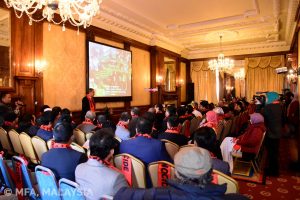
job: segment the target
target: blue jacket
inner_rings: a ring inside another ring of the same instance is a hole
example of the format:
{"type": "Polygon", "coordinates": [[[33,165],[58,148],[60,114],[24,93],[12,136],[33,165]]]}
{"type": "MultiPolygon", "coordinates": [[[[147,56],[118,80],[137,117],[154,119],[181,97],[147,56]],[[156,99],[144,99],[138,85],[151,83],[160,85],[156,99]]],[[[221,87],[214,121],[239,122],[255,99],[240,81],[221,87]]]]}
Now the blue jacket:
{"type": "Polygon", "coordinates": [[[243,200],[247,199],[245,196],[237,194],[225,194],[226,188],[226,184],[221,185],[217,185],[211,184],[207,185],[203,188],[196,186],[176,183],[175,181],[168,181],[170,187],[166,188],[159,187],[161,188],[142,189],[126,188],[122,188],[118,191],[114,197],[115,200],[130,200],[136,200],[145,199],[150,200],[155,199],[160,200],[158,199],[171,200],[220,200],[224,199],[243,200]]]}
{"type": "Polygon", "coordinates": [[[60,148],[52,148],[47,152],[42,155],[41,165],[46,167],[52,170],[56,177],[57,181],[61,178],[66,178],[70,180],[75,181],[75,170],[78,164],[82,163],[87,161],[87,156],[84,154],[79,152],[72,149],[60,148]]]}
{"type": "MultiPolygon", "coordinates": [[[[120,142],[120,153],[126,153],[130,154],[139,159],[144,163],[147,170],[147,165],[152,162],[163,160],[173,163],[173,162],[166,150],[165,145],[164,143],[159,140],[151,138],[148,138],[141,136],[135,138],[120,142]]],[[[147,185],[150,186],[152,185],[147,171],[146,169],[147,182],[147,185]]]]}
{"type": "Polygon", "coordinates": [[[48,131],[41,129],[40,128],[37,132],[36,136],[37,136],[46,141],[46,142],[51,139],[53,138],[53,133],[52,131],[48,131]]]}

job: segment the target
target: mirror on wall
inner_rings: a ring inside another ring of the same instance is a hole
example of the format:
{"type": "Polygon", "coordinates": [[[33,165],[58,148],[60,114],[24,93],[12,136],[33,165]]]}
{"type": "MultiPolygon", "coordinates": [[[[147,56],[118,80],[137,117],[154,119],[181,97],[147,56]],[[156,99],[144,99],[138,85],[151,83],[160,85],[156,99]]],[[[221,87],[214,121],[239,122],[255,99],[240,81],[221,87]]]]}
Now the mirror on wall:
{"type": "Polygon", "coordinates": [[[11,60],[10,61],[11,54],[11,24],[10,11],[5,9],[0,9],[0,88],[8,88],[12,87],[12,79],[11,60]]]}
{"type": "Polygon", "coordinates": [[[176,91],[176,63],[175,59],[170,58],[168,57],[164,57],[164,73],[165,87],[165,91],[171,92],[176,91]]]}

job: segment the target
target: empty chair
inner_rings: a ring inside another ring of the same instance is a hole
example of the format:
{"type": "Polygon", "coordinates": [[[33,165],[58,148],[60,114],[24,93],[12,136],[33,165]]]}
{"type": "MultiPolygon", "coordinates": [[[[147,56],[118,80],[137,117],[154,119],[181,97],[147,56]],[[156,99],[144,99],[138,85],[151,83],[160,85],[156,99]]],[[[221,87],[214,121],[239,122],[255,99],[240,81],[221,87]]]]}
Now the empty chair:
{"type": "Polygon", "coordinates": [[[14,129],[11,129],[8,133],[9,137],[15,152],[19,154],[23,155],[24,153],[20,140],[19,136],[19,132],[18,134],[14,129]]]}
{"type": "Polygon", "coordinates": [[[221,184],[227,183],[227,188],[226,193],[238,193],[239,191],[239,189],[237,181],[230,177],[224,174],[223,173],[216,170],[213,170],[213,174],[214,180],[212,181],[216,184],[223,185],[221,184]]]}
{"type": "Polygon", "coordinates": [[[47,145],[45,141],[39,137],[38,136],[34,136],[32,139],[32,143],[35,151],[40,161],[41,161],[42,155],[44,153],[48,151],[47,145]]]}
{"type": "Polygon", "coordinates": [[[177,152],[178,152],[180,147],[176,144],[168,140],[162,139],[161,141],[165,143],[165,146],[168,153],[170,157],[174,160],[174,157],[177,152]]]}
{"type": "Polygon", "coordinates": [[[146,180],[145,167],[142,161],[129,154],[124,154],[119,154],[114,157],[114,162],[116,167],[122,171],[130,185],[132,185],[132,187],[141,188],[146,188],[146,180]]]}
{"type": "Polygon", "coordinates": [[[45,167],[41,166],[36,166],[35,170],[35,174],[37,179],[39,190],[41,197],[42,200],[61,200],[60,195],[57,184],[55,176],[51,170],[45,167]]]}
{"type": "Polygon", "coordinates": [[[83,200],[85,199],[82,193],[79,189],[79,185],[76,183],[67,179],[63,178],[59,180],[59,189],[61,197],[62,200],[83,200]]]}
{"type": "Polygon", "coordinates": [[[86,137],[84,132],[79,129],[77,129],[77,128],[73,130],[73,132],[77,145],[78,143],[81,147],[86,141],[86,137]]]}
{"type": "MultiPolygon", "coordinates": [[[[24,191],[22,195],[24,197],[26,197],[32,200],[38,199],[34,188],[33,186],[34,186],[31,176],[27,167],[26,161],[22,158],[18,156],[13,156],[13,165],[17,174],[18,174],[19,180],[17,180],[17,181],[22,183],[24,191]]],[[[19,190],[22,188],[18,188],[19,190]]]]}
{"type": "Polygon", "coordinates": [[[19,135],[20,140],[25,156],[31,160],[34,164],[39,164],[39,160],[34,150],[31,138],[30,136],[23,132],[19,135]]]}
{"type": "Polygon", "coordinates": [[[168,186],[167,181],[167,179],[174,179],[174,171],[175,173],[174,165],[166,161],[157,161],[159,162],[154,162],[149,164],[148,166],[148,170],[151,180],[153,187],[159,187],[164,186],[162,187],[168,186]]]}
{"type": "Polygon", "coordinates": [[[7,132],[1,127],[0,128],[0,141],[2,145],[3,149],[7,150],[9,152],[7,153],[13,154],[13,148],[9,139],[7,132]]]}

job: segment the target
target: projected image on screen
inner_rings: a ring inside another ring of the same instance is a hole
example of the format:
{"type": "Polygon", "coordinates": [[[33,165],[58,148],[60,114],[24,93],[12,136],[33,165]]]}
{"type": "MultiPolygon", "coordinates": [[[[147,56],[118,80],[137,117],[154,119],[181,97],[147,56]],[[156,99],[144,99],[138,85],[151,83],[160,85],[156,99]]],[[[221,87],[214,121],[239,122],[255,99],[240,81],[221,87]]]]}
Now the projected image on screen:
{"type": "Polygon", "coordinates": [[[131,96],[131,52],[125,50],[112,47],[92,42],[88,42],[89,58],[88,62],[89,64],[89,87],[95,89],[95,97],[126,97],[131,96]]]}

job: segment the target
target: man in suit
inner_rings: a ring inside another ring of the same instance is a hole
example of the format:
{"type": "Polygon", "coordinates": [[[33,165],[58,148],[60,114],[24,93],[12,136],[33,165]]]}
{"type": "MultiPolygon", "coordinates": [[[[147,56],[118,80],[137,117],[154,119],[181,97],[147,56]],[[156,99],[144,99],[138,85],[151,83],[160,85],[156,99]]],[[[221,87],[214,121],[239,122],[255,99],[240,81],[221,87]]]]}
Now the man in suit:
{"type": "MultiPolygon", "coordinates": [[[[139,159],[145,164],[146,168],[149,163],[162,160],[173,162],[169,155],[168,154],[165,147],[165,144],[159,140],[151,138],[150,134],[151,134],[153,123],[152,125],[150,121],[143,118],[139,118],[137,122],[136,131],[136,137],[132,139],[124,141],[121,142],[120,147],[120,153],[126,153],[130,154],[139,159]]],[[[151,182],[148,174],[146,170],[147,181],[147,185],[151,187],[151,182]]]]}
{"type": "Polygon", "coordinates": [[[89,88],[88,92],[85,97],[83,97],[82,101],[82,105],[81,120],[83,121],[85,118],[86,113],[90,110],[90,111],[95,112],[96,109],[94,100],[95,90],[93,88],[89,88]]]}
{"type": "Polygon", "coordinates": [[[115,135],[119,137],[122,140],[126,140],[130,139],[130,133],[128,129],[128,124],[130,120],[131,116],[126,112],[122,112],[119,121],[116,127],[115,135]]]}
{"type": "Polygon", "coordinates": [[[136,125],[139,118],[140,113],[140,109],[137,107],[133,107],[131,110],[130,115],[131,113],[131,118],[132,118],[129,123],[128,126],[128,128],[130,132],[130,137],[134,137],[136,133],[136,125]]]}
{"type": "Polygon", "coordinates": [[[41,117],[40,122],[41,125],[39,129],[36,134],[39,137],[47,142],[49,140],[53,138],[53,127],[51,121],[51,111],[45,111],[41,117]]]}
{"type": "Polygon", "coordinates": [[[188,140],[185,136],[180,134],[180,127],[178,127],[179,125],[179,121],[177,117],[176,116],[172,116],[168,118],[167,125],[168,128],[167,129],[164,133],[158,135],[158,139],[165,139],[177,144],[177,145],[182,146],[187,144],[188,140]]]}
{"type": "Polygon", "coordinates": [[[75,128],[77,128],[84,132],[84,133],[88,133],[92,131],[96,128],[98,127],[93,123],[96,117],[96,114],[95,113],[91,111],[87,111],[85,117],[85,121],[84,121],[75,128]]]}
{"type": "Polygon", "coordinates": [[[119,189],[123,187],[128,187],[128,185],[123,174],[122,174],[111,165],[110,161],[112,158],[114,153],[114,149],[117,144],[112,134],[106,129],[100,129],[91,137],[89,142],[90,148],[90,156],[87,162],[81,164],[77,166],[75,173],[76,178],[76,182],[79,183],[81,191],[84,193],[86,200],[102,199],[103,195],[107,195],[114,196],[119,189]]]}
{"type": "Polygon", "coordinates": [[[72,149],[70,146],[71,140],[70,140],[73,133],[71,124],[67,122],[58,122],[54,128],[53,132],[54,138],[54,142],[51,149],[47,152],[42,155],[41,165],[46,167],[52,170],[55,174],[57,181],[61,178],[65,178],[70,180],[75,181],[75,170],[77,165],[86,161],[88,157],[84,154],[72,149]]]}

